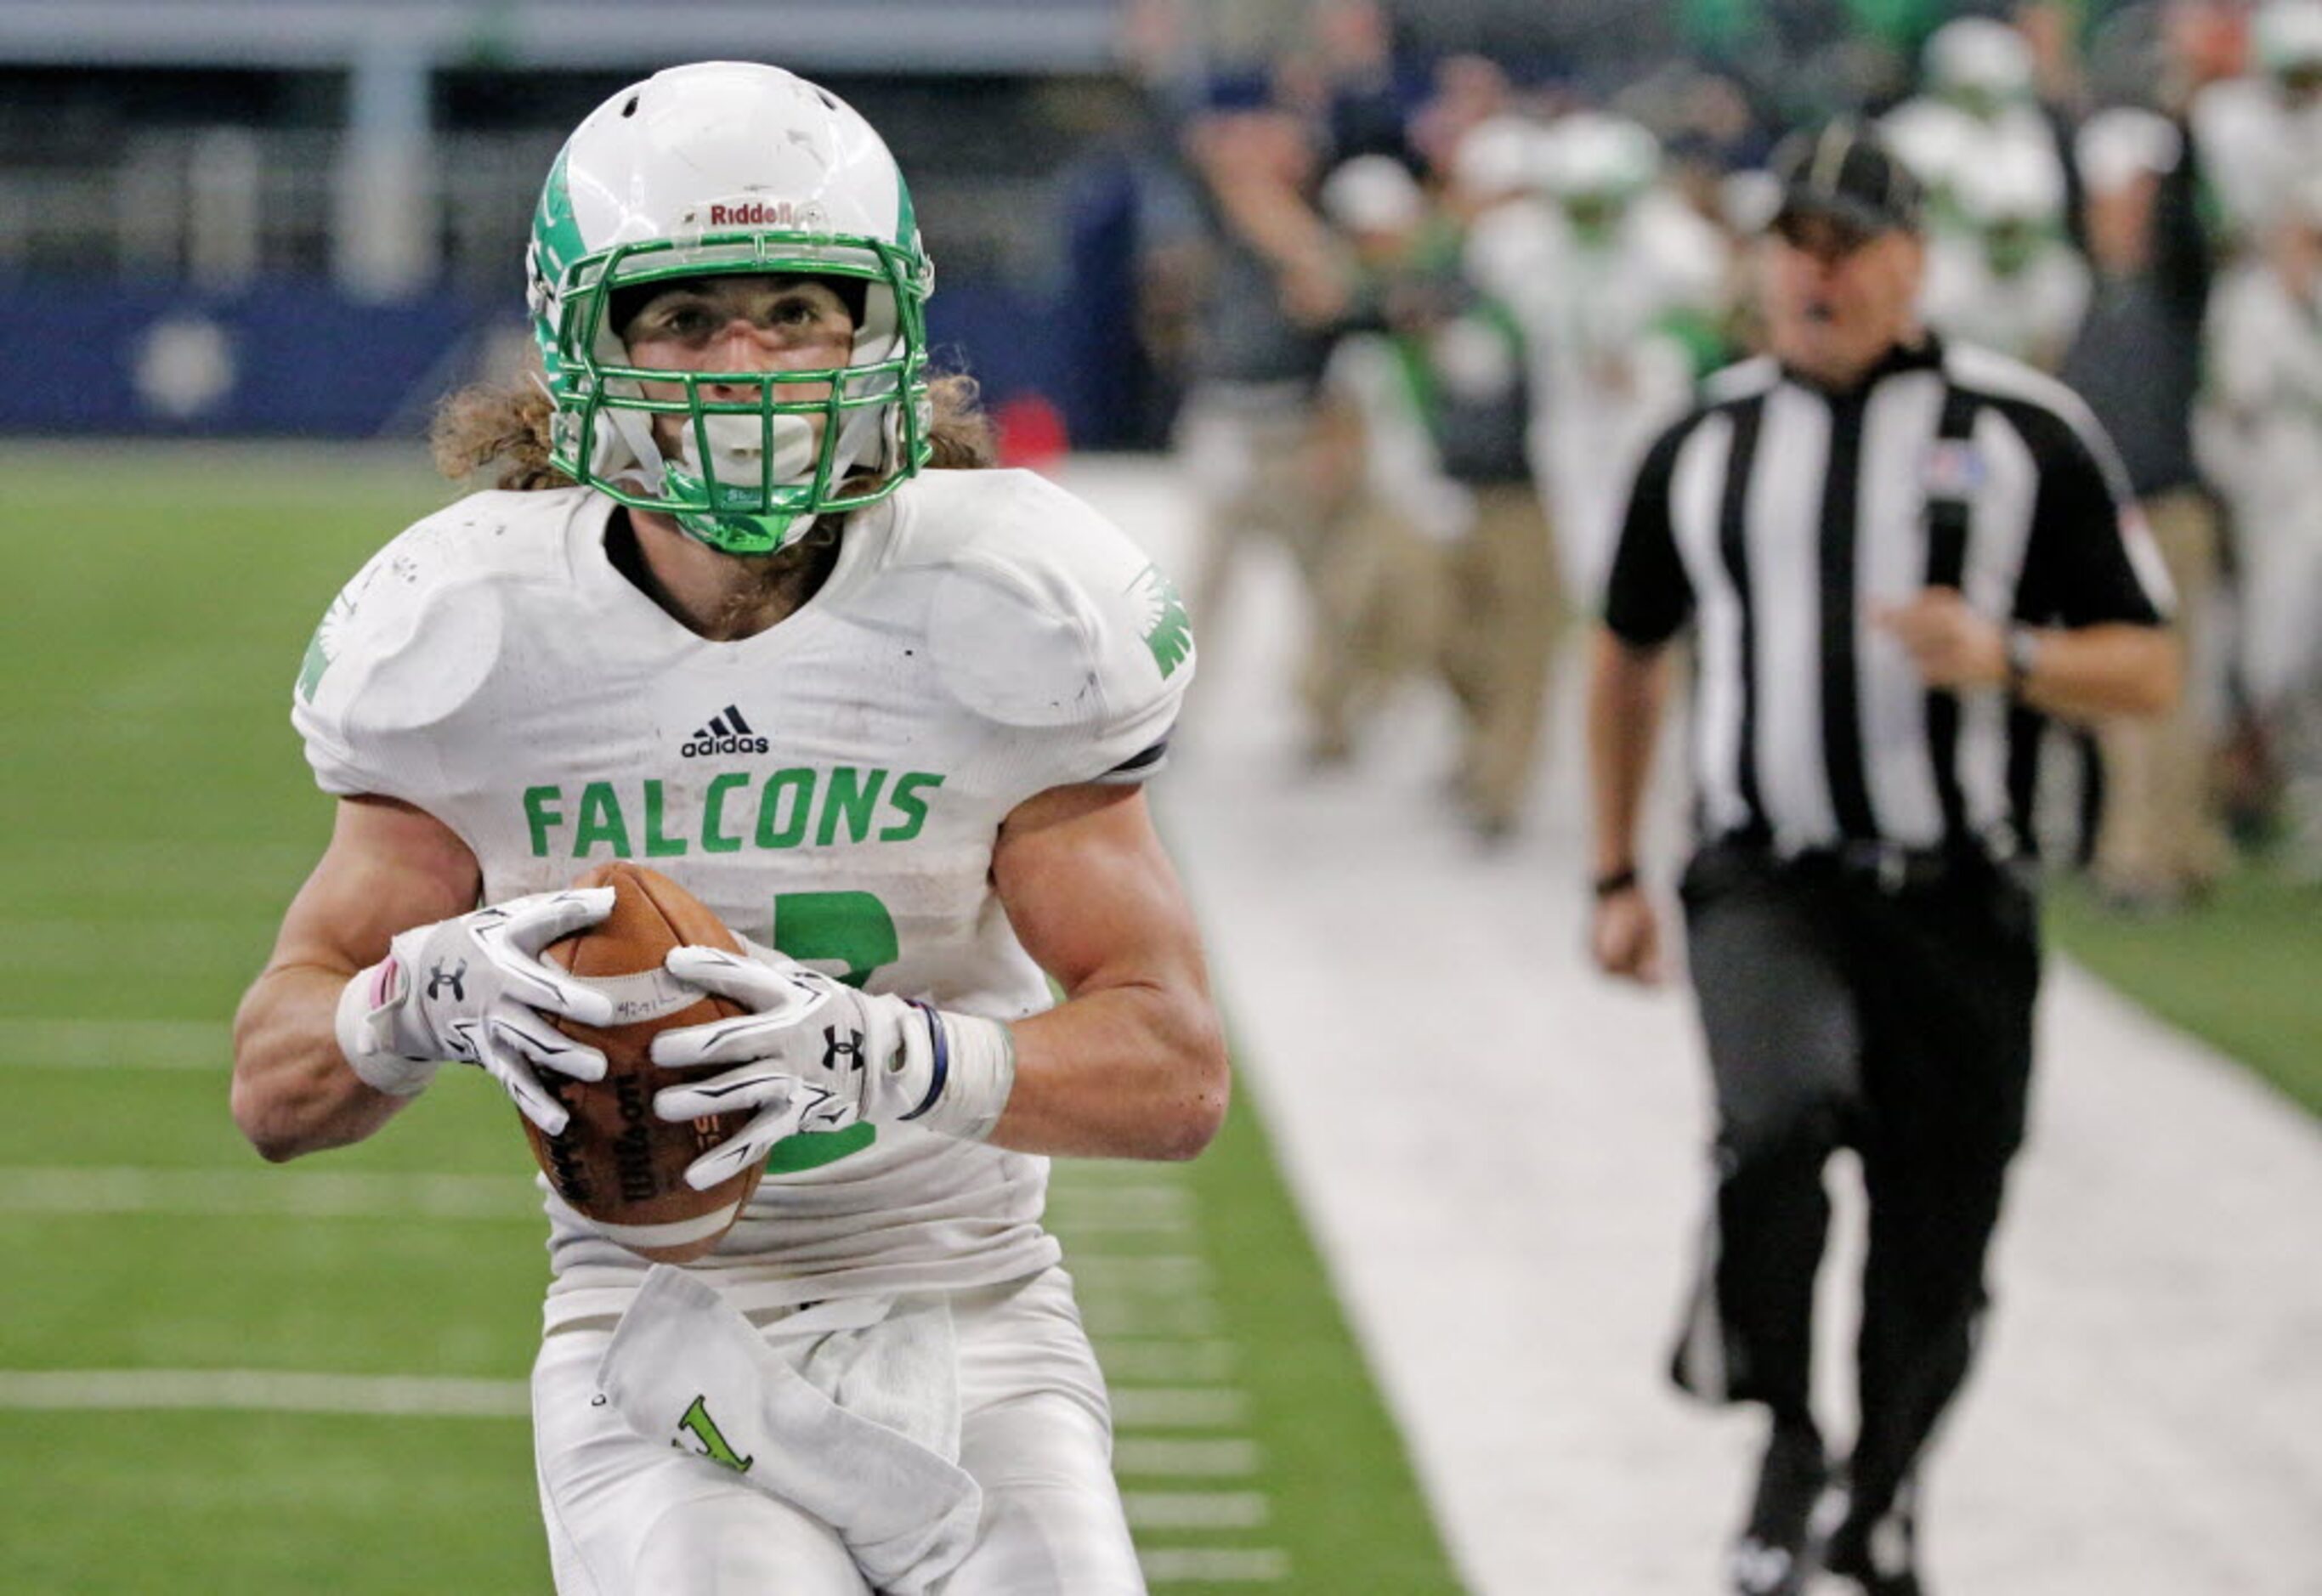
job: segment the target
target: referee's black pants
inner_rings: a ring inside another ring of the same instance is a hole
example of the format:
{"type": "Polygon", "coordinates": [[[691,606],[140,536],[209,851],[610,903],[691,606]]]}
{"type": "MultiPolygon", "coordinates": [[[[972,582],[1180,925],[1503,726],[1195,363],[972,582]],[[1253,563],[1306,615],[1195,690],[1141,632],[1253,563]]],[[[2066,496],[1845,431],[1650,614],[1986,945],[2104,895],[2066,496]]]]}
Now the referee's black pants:
{"type": "Polygon", "coordinates": [[[1857,1355],[1859,1427],[1849,1470],[1852,1513],[1872,1520],[1892,1503],[1966,1373],[1987,1296],[1983,1272],[2008,1164],[2023,1136],[2040,962],[2036,904],[2029,888],[2010,871],[1977,860],[1778,858],[1746,846],[1717,843],[1697,853],[1683,881],[1690,964],[1714,1075],[1717,1114],[1714,1217],[1700,1283],[1674,1363],[1678,1384],[1713,1400],[1764,1402],[1782,1419],[1809,1417],[1812,1293],[1830,1217],[1822,1172],[1839,1146],[1857,1150],[1867,1190],[1869,1224],[1857,1355]]]}

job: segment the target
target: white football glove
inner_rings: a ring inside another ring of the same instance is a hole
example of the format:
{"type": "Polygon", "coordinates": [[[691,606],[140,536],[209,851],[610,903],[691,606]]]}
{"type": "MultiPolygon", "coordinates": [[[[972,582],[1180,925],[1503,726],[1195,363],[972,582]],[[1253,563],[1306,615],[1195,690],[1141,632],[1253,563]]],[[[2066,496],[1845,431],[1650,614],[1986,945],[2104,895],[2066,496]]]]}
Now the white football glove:
{"type": "Polygon", "coordinates": [[[603,1080],[608,1067],[602,1053],[564,1037],[543,1014],[562,1015],[593,1026],[614,1018],[613,998],[539,959],[540,950],[563,935],[604,919],[613,909],[613,888],[570,889],[520,898],[406,931],[391,939],[388,958],[354,976],[341,997],[337,1012],[337,1039],[357,1075],[378,1090],[407,1097],[425,1088],[444,1059],[478,1065],[498,1081],[526,1118],[551,1136],[562,1130],[570,1116],[542,1087],[535,1064],[582,1081],[603,1080]]]}
{"type": "Polygon", "coordinates": [[[857,1123],[908,1123],[945,1135],[980,1140],[999,1118],[1014,1079],[1013,1039],[1001,1022],[941,1010],[910,999],[865,993],[745,938],[742,955],[699,945],[673,949],[665,967],[681,980],[742,1004],[749,1013],[663,1033],[651,1044],[652,1061],[666,1069],[732,1064],[725,1072],[659,1090],[654,1111],[666,1121],[682,1121],[754,1108],[757,1112],[737,1135],[697,1159],[685,1172],[690,1184],[705,1190],[763,1158],[777,1142],[800,1132],[830,1132],[857,1123]]]}

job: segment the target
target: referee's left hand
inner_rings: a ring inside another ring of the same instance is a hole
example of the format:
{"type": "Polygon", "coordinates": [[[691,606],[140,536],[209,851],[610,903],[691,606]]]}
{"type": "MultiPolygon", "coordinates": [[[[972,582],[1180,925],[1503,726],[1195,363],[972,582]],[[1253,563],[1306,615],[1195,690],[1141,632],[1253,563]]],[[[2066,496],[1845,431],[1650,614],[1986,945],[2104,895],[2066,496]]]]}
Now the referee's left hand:
{"type": "Polygon", "coordinates": [[[1595,906],[1589,935],[1591,953],[1599,969],[1608,975],[1631,980],[1648,986],[1659,984],[1664,977],[1658,917],[1651,900],[1640,886],[1632,882],[1617,891],[1598,899],[1595,906]]]}
{"type": "Polygon", "coordinates": [[[1908,653],[1924,682],[1931,688],[1956,689],[1999,687],[2007,680],[2006,632],[1999,624],[1972,609],[1957,588],[1934,586],[1899,604],[1874,604],[1870,614],[1873,624],[1897,640],[1908,653]]]}

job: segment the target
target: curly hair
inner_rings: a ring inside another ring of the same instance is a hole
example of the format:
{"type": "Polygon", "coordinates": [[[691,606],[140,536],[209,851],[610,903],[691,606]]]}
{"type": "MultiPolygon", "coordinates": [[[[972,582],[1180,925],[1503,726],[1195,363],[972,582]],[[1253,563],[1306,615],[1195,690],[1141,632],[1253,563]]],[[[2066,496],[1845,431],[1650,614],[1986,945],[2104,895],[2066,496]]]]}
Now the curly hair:
{"type": "MultiPolygon", "coordinates": [[[[498,469],[491,486],[518,491],[570,487],[574,481],[551,463],[550,432],[553,405],[534,374],[513,381],[478,383],[450,394],[440,403],[431,424],[429,441],[434,465],[447,479],[463,480],[498,469]]],[[[981,406],[979,384],[963,372],[937,373],[929,379],[931,469],[963,470],[989,468],[997,462],[996,441],[991,419],[981,406]]]]}

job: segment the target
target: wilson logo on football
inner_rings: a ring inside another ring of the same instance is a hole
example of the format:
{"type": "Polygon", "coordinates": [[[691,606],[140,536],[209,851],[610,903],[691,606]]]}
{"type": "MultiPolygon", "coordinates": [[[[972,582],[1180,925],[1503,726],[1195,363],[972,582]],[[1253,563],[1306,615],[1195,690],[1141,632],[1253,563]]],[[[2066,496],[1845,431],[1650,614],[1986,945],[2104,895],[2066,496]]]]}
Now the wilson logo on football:
{"type": "Polygon", "coordinates": [[[685,742],[680,750],[681,757],[690,758],[737,753],[764,753],[770,750],[767,739],[754,734],[736,707],[729,705],[685,742]]]}

